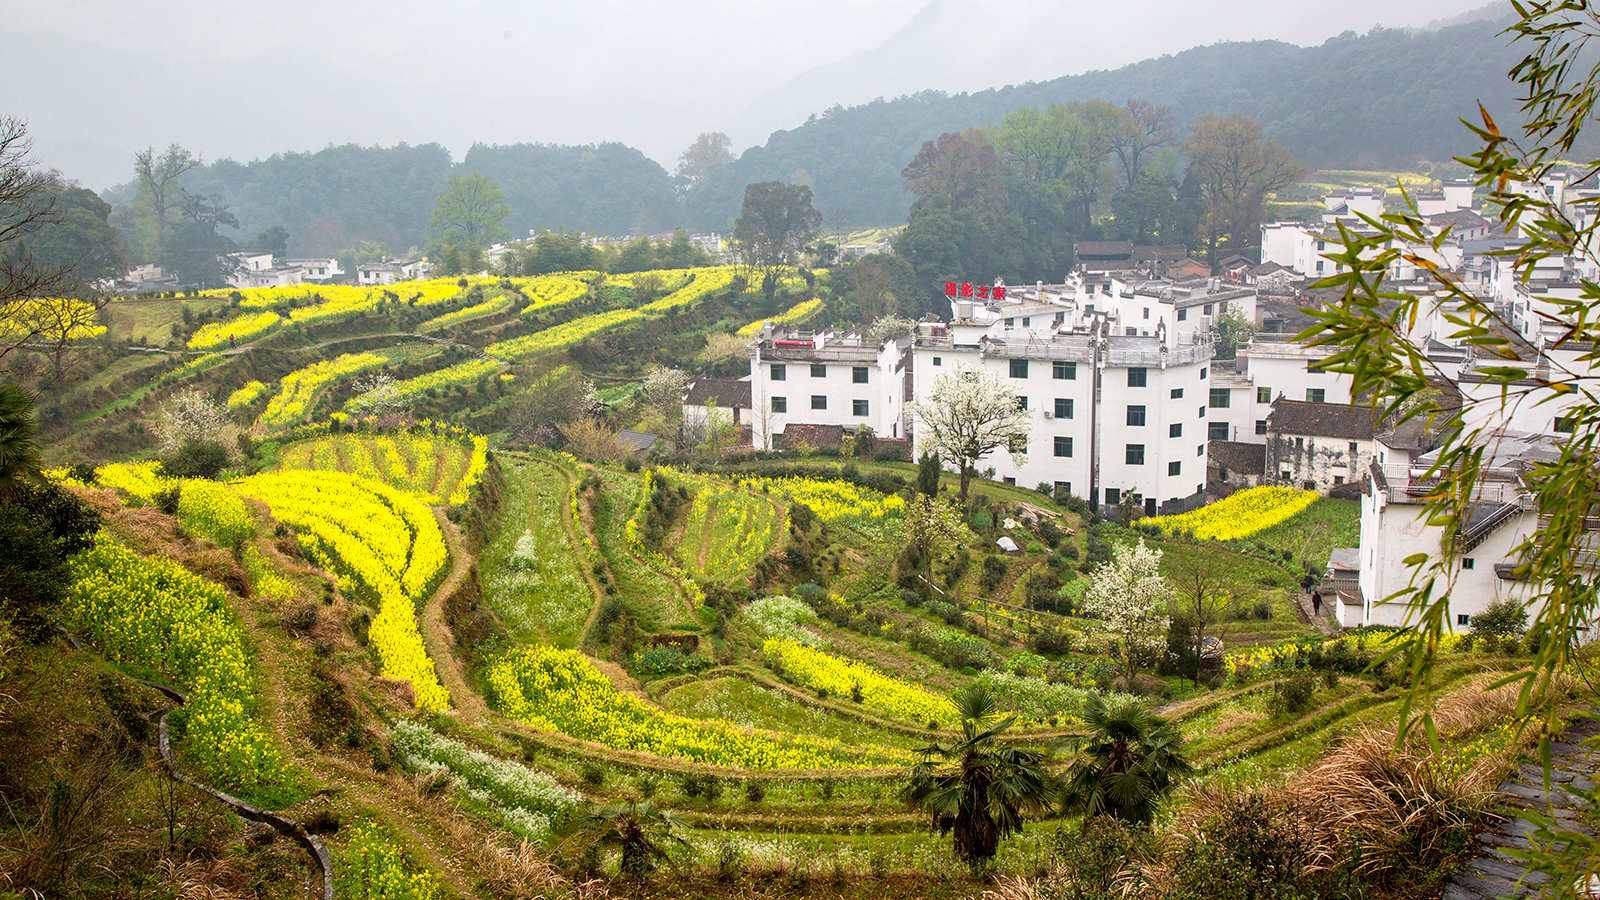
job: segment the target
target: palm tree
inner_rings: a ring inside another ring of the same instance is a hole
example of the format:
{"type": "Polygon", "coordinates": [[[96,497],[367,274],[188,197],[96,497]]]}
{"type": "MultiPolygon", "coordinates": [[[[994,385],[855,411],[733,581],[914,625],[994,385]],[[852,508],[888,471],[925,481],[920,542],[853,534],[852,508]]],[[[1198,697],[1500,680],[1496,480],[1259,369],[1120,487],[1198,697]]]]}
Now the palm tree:
{"type": "Polygon", "coordinates": [[[936,744],[921,749],[921,759],[912,768],[902,798],[910,805],[931,815],[931,827],[941,835],[952,833],[956,855],[976,869],[993,858],[1002,839],[1023,829],[1025,813],[1048,809],[1055,793],[1041,751],[1003,745],[997,738],[1015,722],[1014,715],[997,721],[997,703],[991,692],[976,683],[954,697],[962,722],[962,738],[946,747],[936,744]]]}
{"type": "Polygon", "coordinates": [[[1068,769],[1064,787],[1064,800],[1088,815],[1107,814],[1125,822],[1148,823],[1161,797],[1169,790],[1174,779],[1193,770],[1182,754],[1182,736],[1170,722],[1151,712],[1132,697],[1107,702],[1098,695],[1091,695],[1082,715],[1089,732],[1080,739],[1077,758],[1068,769]]]}
{"type": "Polygon", "coordinates": [[[13,383],[0,383],[0,490],[23,480],[30,480],[37,477],[40,459],[36,435],[37,423],[34,400],[24,389],[13,383]]]}
{"type": "Polygon", "coordinates": [[[620,854],[619,870],[624,875],[642,878],[653,872],[661,862],[670,862],[666,844],[687,845],[678,832],[677,820],[648,801],[594,807],[570,821],[564,830],[567,834],[562,843],[575,843],[603,854],[615,848],[620,854]]]}

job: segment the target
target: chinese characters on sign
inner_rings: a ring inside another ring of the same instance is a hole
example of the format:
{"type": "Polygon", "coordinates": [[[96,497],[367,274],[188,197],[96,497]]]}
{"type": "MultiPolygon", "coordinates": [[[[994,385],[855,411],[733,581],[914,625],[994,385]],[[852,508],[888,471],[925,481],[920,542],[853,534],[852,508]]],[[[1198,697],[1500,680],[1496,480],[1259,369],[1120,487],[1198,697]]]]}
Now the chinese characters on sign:
{"type": "Polygon", "coordinates": [[[970,282],[964,282],[946,281],[944,285],[945,295],[952,298],[959,296],[964,299],[969,299],[975,296],[979,299],[988,300],[1004,300],[1006,296],[1006,287],[1002,285],[991,286],[984,284],[975,285],[970,282]]]}

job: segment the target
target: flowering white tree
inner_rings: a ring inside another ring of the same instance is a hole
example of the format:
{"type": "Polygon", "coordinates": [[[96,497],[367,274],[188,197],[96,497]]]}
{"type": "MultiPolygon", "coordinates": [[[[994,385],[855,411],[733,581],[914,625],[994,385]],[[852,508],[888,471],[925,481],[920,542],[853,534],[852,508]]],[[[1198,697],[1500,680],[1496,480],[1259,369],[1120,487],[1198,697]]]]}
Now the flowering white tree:
{"type": "Polygon", "coordinates": [[[915,323],[906,318],[894,315],[884,315],[875,320],[861,333],[865,342],[875,346],[880,346],[889,339],[911,336],[915,328],[915,323]]]}
{"type": "Polygon", "coordinates": [[[158,439],[161,453],[170,454],[189,441],[209,441],[226,444],[227,435],[233,431],[225,408],[199,387],[177,391],[160,407],[153,431],[158,439]]]}
{"type": "Polygon", "coordinates": [[[380,419],[384,419],[409,412],[407,401],[398,388],[398,382],[386,372],[376,372],[356,380],[353,395],[360,398],[362,406],[380,419]]]}
{"type": "Polygon", "coordinates": [[[688,388],[688,376],[683,371],[658,365],[654,365],[647,369],[641,385],[640,395],[643,402],[649,407],[658,411],[669,420],[676,418],[681,412],[681,405],[688,388]]]}
{"type": "Polygon", "coordinates": [[[1008,449],[1014,457],[1021,457],[1025,449],[1029,426],[1028,413],[1019,406],[1018,395],[1006,380],[983,370],[959,366],[935,379],[928,400],[912,404],[924,450],[933,452],[942,460],[957,468],[960,474],[960,501],[965,504],[971,476],[978,462],[997,449],[1008,449]]]}
{"type": "Polygon", "coordinates": [[[1141,537],[1136,545],[1122,545],[1115,548],[1111,559],[1094,570],[1085,600],[1085,611],[1101,619],[1120,642],[1127,685],[1131,687],[1138,659],[1160,651],[1165,645],[1165,636],[1169,623],[1170,585],[1160,573],[1161,551],[1149,547],[1141,537]]]}

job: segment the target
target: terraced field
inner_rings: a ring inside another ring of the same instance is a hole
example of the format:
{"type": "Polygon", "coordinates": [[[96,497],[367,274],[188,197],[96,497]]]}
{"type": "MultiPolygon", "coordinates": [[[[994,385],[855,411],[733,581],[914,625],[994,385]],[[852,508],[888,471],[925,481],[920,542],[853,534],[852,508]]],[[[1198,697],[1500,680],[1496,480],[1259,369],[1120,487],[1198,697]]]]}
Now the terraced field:
{"type": "Polygon", "coordinates": [[[724,479],[675,473],[674,477],[686,480],[693,490],[693,499],[676,548],[676,557],[693,577],[704,583],[729,585],[747,580],[758,560],[767,555],[786,530],[782,504],[769,495],[764,495],[724,479]]]}
{"type": "MultiPolygon", "coordinates": [[[[532,446],[562,433],[510,417],[576,375],[593,379],[606,421],[639,422],[642,366],[778,310],[813,316],[810,290],[757,301],[721,268],[596,278],[595,273],[406,285],[382,291],[292,289],[191,299],[203,322],[150,315],[136,327],[153,334],[166,327],[180,357],[128,356],[71,394],[84,435],[65,447],[116,438],[120,462],[50,472],[110,514],[118,528],[78,561],[66,625],[98,663],[176,680],[194,709],[175,736],[181,765],[302,821],[340,825],[324,835],[340,878],[369,865],[451,897],[514,894],[499,879],[518,859],[562,889],[596,877],[557,836],[591,810],[648,799],[681,823],[662,895],[702,895],[729,871],[845,896],[977,895],[986,889],[900,798],[917,749],[958,736],[954,692],[982,684],[999,698],[1006,746],[1039,748],[1055,773],[1071,762],[1090,702],[1128,698],[1175,721],[1198,785],[1278,783],[1322,758],[1354,728],[1390,721],[1401,703],[1395,671],[1367,672],[1374,645],[1337,657],[1292,602],[1301,577],[1351,540],[1355,506],[1297,494],[1205,510],[1170,528],[1092,523],[1029,489],[981,481],[923,582],[905,550],[915,466],[804,454],[726,462],[685,452],[674,466],[599,450],[589,460],[532,446]],[[1140,539],[1162,554],[1161,573],[1180,597],[1198,577],[1230,598],[1229,613],[1207,631],[1223,640],[1224,665],[1192,682],[1164,650],[1123,679],[1117,633],[1083,607],[1107,554],[1140,539]],[[198,387],[229,407],[233,429],[263,421],[218,480],[169,478],[129,426],[178,387],[198,387]],[[383,369],[398,382],[381,394],[351,396],[349,379],[383,369]],[[258,335],[234,333],[273,318],[258,335]]],[[[1033,872],[1076,817],[1049,808],[1001,846],[1000,874],[1033,872]]],[[[1475,698],[1509,658],[1448,647],[1432,695],[1475,698]]],[[[600,859],[601,878],[617,878],[618,860],[600,859]]]]}
{"type": "Polygon", "coordinates": [[[330,435],[296,441],[279,448],[275,469],[308,469],[340,472],[380,481],[403,490],[421,495],[431,504],[457,504],[464,502],[486,465],[487,444],[482,437],[439,434],[426,431],[411,431],[388,434],[352,434],[330,435]]]}
{"type": "Polygon", "coordinates": [[[539,458],[506,466],[506,489],[493,539],[480,554],[480,583],[487,601],[498,614],[509,636],[519,644],[547,644],[563,648],[579,647],[596,603],[583,569],[591,553],[572,516],[575,487],[567,470],[539,458]]]}

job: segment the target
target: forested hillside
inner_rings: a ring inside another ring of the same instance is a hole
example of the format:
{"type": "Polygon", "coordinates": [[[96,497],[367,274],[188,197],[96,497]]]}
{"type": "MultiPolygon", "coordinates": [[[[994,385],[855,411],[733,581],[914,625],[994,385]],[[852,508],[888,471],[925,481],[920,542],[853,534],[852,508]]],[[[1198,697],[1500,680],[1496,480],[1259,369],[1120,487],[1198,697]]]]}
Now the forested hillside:
{"type": "MultiPolygon", "coordinates": [[[[611,234],[663,231],[675,226],[727,231],[749,183],[773,179],[810,183],[827,226],[869,226],[905,222],[910,200],[900,174],[924,142],[944,132],[997,124],[1011,110],[1094,99],[1119,103],[1136,97],[1172,108],[1180,128],[1208,113],[1241,113],[1265,123],[1268,133],[1309,166],[1388,167],[1448,159],[1466,146],[1458,119],[1481,99],[1493,110],[1509,108],[1514,94],[1504,75],[1513,60],[1496,22],[1478,21],[1428,31],[1386,30],[1340,36],[1314,48],[1268,41],[1211,45],[1117,69],[969,94],[926,93],[849,108],[833,108],[714,169],[681,199],[671,173],[636,150],[617,143],[575,146],[532,144],[476,145],[459,164],[438,144],[386,148],[332,147],[313,153],[284,153],[246,164],[219,160],[184,176],[191,192],[219,197],[238,219],[242,238],[279,225],[290,233],[290,253],[334,253],[363,240],[379,240],[393,250],[426,243],[433,204],[453,170],[485,174],[500,185],[512,210],[507,229],[518,236],[531,228],[564,228],[611,234]]],[[[113,204],[132,202],[133,190],[107,192],[113,204]]]]}
{"type": "Polygon", "coordinates": [[[670,230],[679,223],[678,202],[669,173],[638,150],[617,142],[583,146],[561,146],[540,144],[474,145],[460,166],[464,171],[485,175],[500,185],[512,210],[507,225],[513,235],[523,235],[531,228],[583,230],[605,234],[646,233],[670,230]]]}
{"type": "Polygon", "coordinates": [[[1116,69],[957,96],[931,92],[822,113],[796,129],[780,131],[721,170],[688,199],[688,225],[710,228],[735,216],[745,183],[773,179],[808,179],[829,226],[866,226],[903,221],[910,201],[899,174],[924,142],[943,132],[996,124],[1013,109],[1095,99],[1120,103],[1137,98],[1171,107],[1182,127],[1205,113],[1240,113],[1262,121],[1270,134],[1309,166],[1387,167],[1448,158],[1468,147],[1458,119],[1481,99],[1493,110],[1509,108],[1515,94],[1504,75],[1515,59],[1496,22],[1480,21],[1430,31],[1388,30],[1337,37],[1315,48],[1268,41],[1209,45],[1116,69]]]}

